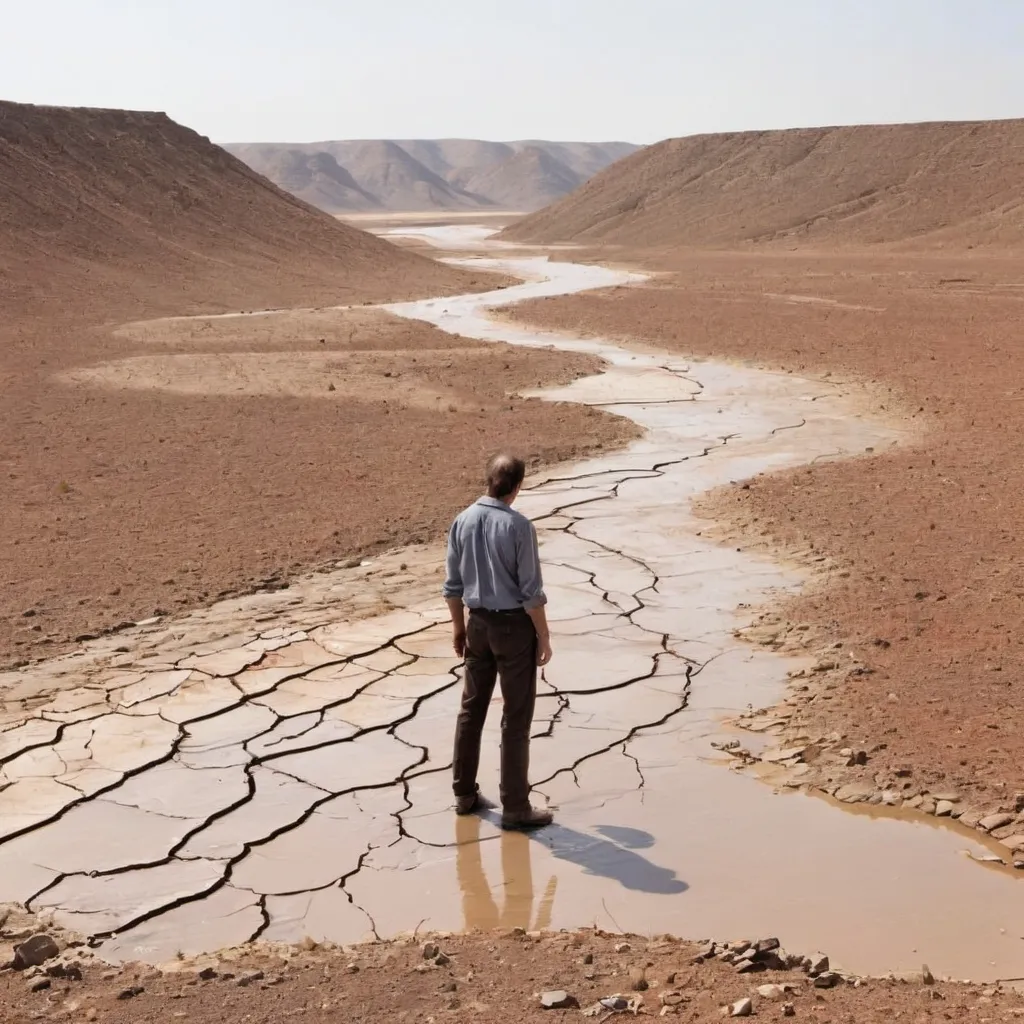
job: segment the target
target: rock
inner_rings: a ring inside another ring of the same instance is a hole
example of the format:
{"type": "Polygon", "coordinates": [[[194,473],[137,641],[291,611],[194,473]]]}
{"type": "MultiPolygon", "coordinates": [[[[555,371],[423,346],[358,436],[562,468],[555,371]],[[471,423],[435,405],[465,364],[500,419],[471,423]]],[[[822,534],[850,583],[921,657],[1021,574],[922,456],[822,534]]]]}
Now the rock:
{"type": "Polygon", "coordinates": [[[994,813],[980,819],[977,824],[978,828],[988,832],[1012,823],[1015,816],[1007,813],[994,813]]]}
{"type": "Polygon", "coordinates": [[[644,969],[635,967],[629,969],[630,986],[632,991],[642,992],[647,990],[649,986],[646,978],[644,969]]]}
{"type": "Polygon", "coordinates": [[[730,1017],[743,1017],[750,1016],[753,1011],[753,1004],[751,998],[743,998],[734,1003],[731,1008],[730,1017]]]}
{"type": "Polygon", "coordinates": [[[755,950],[757,954],[763,954],[780,949],[781,943],[777,937],[771,937],[758,940],[754,945],[755,950]]]}
{"type": "Polygon", "coordinates": [[[963,824],[973,828],[977,826],[984,813],[977,808],[971,808],[964,811],[961,815],[959,820],[963,824]]]}
{"type": "Polygon", "coordinates": [[[235,983],[240,987],[247,987],[259,981],[263,980],[264,976],[264,972],[260,970],[245,972],[238,977],[235,983]]]}
{"type": "Polygon", "coordinates": [[[614,947],[615,954],[622,954],[631,952],[631,945],[627,942],[623,942],[618,944],[614,947]]]}
{"type": "Polygon", "coordinates": [[[450,980],[442,983],[440,991],[443,993],[452,993],[457,991],[457,984],[454,980],[450,980]]]}
{"type": "Polygon", "coordinates": [[[46,973],[49,977],[63,979],[71,981],[81,981],[83,977],[81,969],[77,963],[62,961],[55,961],[48,964],[45,969],[46,973]]]}
{"type": "Polygon", "coordinates": [[[207,981],[215,980],[218,976],[218,972],[212,967],[208,966],[199,971],[197,976],[200,980],[207,981]]]}
{"type": "Polygon", "coordinates": [[[934,814],[937,816],[942,817],[950,816],[954,809],[954,805],[952,801],[944,800],[940,800],[936,802],[934,814]]]}
{"type": "Polygon", "coordinates": [[[594,961],[594,957],[592,952],[588,952],[583,956],[582,963],[585,965],[591,965],[594,961]]]}
{"type": "Polygon", "coordinates": [[[715,941],[709,941],[699,949],[694,959],[696,961],[709,959],[715,955],[717,948],[715,941]]]}
{"type": "Polygon", "coordinates": [[[829,957],[821,953],[816,953],[805,959],[807,966],[807,973],[813,976],[824,973],[829,971],[830,965],[829,957]]]}
{"type": "Polygon", "coordinates": [[[576,1005],[576,1000],[563,990],[553,990],[541,994],[540,998],[540,1002],[543,1009],[548,1010],[571,1008],[576,1005]]]}
{"type": "Polygon", "coordinates": [[[777,984],[766,984],[758,987],[757,991],[760,996],[771,1001],[777,1001],[781,999],[785,996],[787,990],[785,986],[777,984]]]}
{"type": "Polygon", "coordinates": [[[1019,834],[1009,836],[1001,840],[1001,843],[1013,852],[1024,851],[1024,835],[1019,834]]]}
{"type": "Polygon", "coordinates": [[[49,935],[41,933],[32,936],[25,941],[15,946],[12,965],[15,970],[23,970],[29,967],[39,966],[58,956],[60,951],[54,939],[49,935]]]}
{"type": "Polygon", "coordinates": [[[659,1000],[662,1006],[676,1006],[682,1003],[686,998],[681,992],[674,990],[660,993],[659,1000]]]}
{"type": "Polygon", "coordinates": [[[864,783],[851,783],[839,787],[835,794],[835,798],[841,802],[856,803],[863,802],[869,799],[876,791],[874,786],[864,783]]]}
{"type": "Polygon", "coordinates": [[[600,999],[597,1005],[599,1011],[604,1010],[615,1012],[623,1012],[630,1009],[631,1001],[620,995],[615,995],[600,999]]]}
{"type": "Polygon", "coordinates": [[[834,987],[840,983],[841,979],[840,975],[830,971],[825,971],[814,977],[814,983],[815,987],[824,989],[834,987]]]}
{"type": "Polygon", "coordinates": [[[422,954],[424,959],[431,960],[435,959],[439,954],[440,950],[437,944],[433,942],[426,942],[422,948],[422,954]]]}
{"type": "Polygon", "coordinates": [[[927,964],[923,964],[922,967],[922,983],[927,986],[935,985],[935,979],[927,964]]]}
{"type": "Polygon", "coordinates": [[[139,985],[133,985],[121,991],[117,996],[118,1000],[125,1001],[136,997],[144,993],[145,990],[143,986],[139,985]]]}
{"type": "Polygon", "coordinates": [[[50,978],[45,977],[37,977],[29,980],[27,984],[29,991],[34,993],[50,989],[52,983],[50,978]]]}
{"type": "Polygon", "coordinates": [[[785,1002],[782,1008],[783,1016],[787,1017],[791,1017],[795,1016],[795,1009],[794,1004],[790,1002],[785,1002]]]}
{"type": "Polygon", "coordinates": [[[735,968],[737,973],[743,974],[747,973],[751,973],[764,970],[765,966],[764,964],[748,958],[745,958],[738,961],[735,968]]]}
{"type": "Polygon", "coordinates": [[[954,791],[940,791],[929,794],[937,803],[942,802],[958,803],[961,799],[960,794],[954,791]]]}
{"type": "Polygon", "coordinates": [[[444,952],[439,952],[437,956],[434,959],[434,964],[440,967],[448,966],[451,962],[451,959],[444,952]]]}

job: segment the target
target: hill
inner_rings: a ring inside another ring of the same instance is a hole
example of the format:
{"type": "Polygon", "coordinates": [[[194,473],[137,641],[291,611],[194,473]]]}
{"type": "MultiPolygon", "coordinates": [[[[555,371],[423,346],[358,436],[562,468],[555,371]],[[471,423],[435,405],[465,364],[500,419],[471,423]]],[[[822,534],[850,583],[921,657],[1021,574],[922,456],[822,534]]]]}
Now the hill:
{"type": "Polygon", "coordinates": [[[599,242],[641,246],[734,246],[755,243],[966,245],[1018,245],[1024,242],[1024,201],[1019,186],[1024,173],[1024,120],[865,126],[714,134],[667,140],[638,152],[596,175],[573,194],[507,228],[502,237],[523,242],[599,242]]]}
{"type": "Polygon", "coordinates": [[[390,211],[408,211],[494,209],[533,211],[570,192],[596,172],[638,148],[628,143],[571,143],[536,141],[501,142],[459,139],[432,140],[343,140],[291,145],[279,144],[228,144],[224,148],[285,189],[333,214],[378,208],[390,211]],[[334,188],[303,169],[296,170],[297,155],[333,160],[357,187],[334,188]]]}
{"type": "MultiPolygon", "coordinates": [[[[315,302],[383,301],[398,297],[467,289],[472,277],[342,224],[277,187],[206,139],[159,113],[46,107],[0,102],[0,177],[5,195],[0,207],[0,297],[6,316],[32,311],[49,315],[93,311],[105,318],[133,311],[147,314],[315,302]]],[[[357,194],[359,187],[321,161],[314,162],[333,184],[357,194]]]]}

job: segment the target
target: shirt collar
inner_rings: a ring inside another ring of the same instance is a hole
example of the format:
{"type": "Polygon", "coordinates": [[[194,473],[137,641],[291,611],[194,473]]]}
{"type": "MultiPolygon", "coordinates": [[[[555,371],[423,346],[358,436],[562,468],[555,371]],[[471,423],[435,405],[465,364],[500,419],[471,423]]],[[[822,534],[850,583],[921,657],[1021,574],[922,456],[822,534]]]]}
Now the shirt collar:
{"type": "Polygon", "coordinates": [[[476,504],[507,510],[511,507],[502,500],[485,495],[477,500],[476,504]]]}

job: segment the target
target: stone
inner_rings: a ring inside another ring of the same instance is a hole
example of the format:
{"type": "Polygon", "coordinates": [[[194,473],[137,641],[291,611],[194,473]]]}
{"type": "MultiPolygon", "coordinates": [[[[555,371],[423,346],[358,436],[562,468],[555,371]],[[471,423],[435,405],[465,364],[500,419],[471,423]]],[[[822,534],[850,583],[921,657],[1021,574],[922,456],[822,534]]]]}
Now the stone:
{"type": "Polygon", "coordinates": [[[780,949],[781,944],[780,940],[776,937],[770,937],[757,940],[754,947],[757,954],[763,954],[780,949]]]}
{"type": "Polygon", "coordinates": [[[553,990],[542,993],[540,997],[540,1001],[542,1008],[546,1010],[563,1009],[570,1008],[576,1004],[575,999],[564,990],[553,990]]]}
{"type": "Polygon", "coordinates": [[[208,981],[215,980],[218,976],[218,972],[212,967],[208,966],[199,971],[197,976],[201,980],[208,981]]]}
{"type": "Polygon", "coordinates": [[[840,975],[830,971],[825,971],[814,977],[814,983],[815,987],[825,989],[834,987],[840,983],[841,979],[840,975]]]}
{"type": "Polygon", "coordinates": [[[983,814],[981,810],[974,808],[969,808],[962,813],[959,820],[963,824],[973,828],[977,826],[983,814]]]}
{"type": "Polygon", "coordinates": [[[671,990],[660,993],[659,1000],[662,1006],[676,1006],[682,1003],[686,997],[680,992],[675,990],[671,990]]]}
{"type": "Polygon", "coordinates": [[[618,995],[607,997],[600,999],[598,1005],[601,1009],[617,1012],[622,1012],[630,1008],[630,1000],[618,995]]]}
{"type": "Polygon", "coordinates": [[[715,941],[710,941],[697,949],[699,950],[693,959],[693,962],[700,962],[704,960],[712,958],[716,953],[717,948],[715,941]]]}
{"type": "Polygon", "coordinates": [[[627,942],[623,942],[618,944],[614,947],[615,954],[622,954],[627,953],[631,951],[631,945],[627,942]]]}
{"type": "Polygon", "coordinates": [[[444,952],[439,952],[437,956],[434,959],[434,964],[440,967],[448,966],[451,962],[451,959],[444,952]]]}
{"type": "Polygon", "coordinates": [[[783,1016],[787,1017],[791,1017],[795,1016],[795,1008],[793,1002],[785,1002],[782,1008],[783,1016]]]}
{"type": "Polygon", "coordinates": [[[922,967],[922,983],[927,986],[935,985],[935,979],[927,964],[923,964],[922,967]]]}
{"type": "Polygon", "coordinates": [[[737,962],[735,968],[737,973],[744,974],[765,970],[765,965],[754,960],[745,958],[737,962]]]}
{"type": "Polygon", "coordinates": [[[1000,812],[989,815],[980,819],[977,824],[978,828],[988,832],[1012,823],[1014,819],[1014,815],[1000,812]]]}
{"type": "Polygon", "coordinates": [[[632,991],[641,992],[645,991],[649,988],[644,969],[636,967],[629,969],[630,986],[632,991]]]}
{"type": "Polygon", "coordinates": [[[81,981],[83,977],[81,968],[77,963],[62,961],[53,961],[47,965],[45,969],[46,973],[49,977],[62,979],[72,981],[81,981]]]}
{"type": "Polygon", "coordinates": [[[60,950],[53,938],[45,933],[41,933],[32,936],[25,941],[15,946],[12,965],[15,970],[23,970],[29,967],[40,966],[59,955],[60,950]]]}
{"type": "Polygon", "coordinates": [[[1007,837],[1001,840],[1001,844],[1005,846],[1009,849],[1014,852],[1024,851],[1024,835],[1020,834],[1016,834],[1007,837]]]}
{"type": "Polygon", "coordinates": [[[731,1008],[730,1017],[743,1017],[750,1016],[753,1011],[753,1004],[751,998],[743,998],[734,1003],[731,1008]]]}
{"type": "Polygon", "coordinates": [[[594,956],[592,952],[589,952],[583,955],[582,962],[585,965],[589,965],[593,964],[594,960],[594,956]]]}
{"type": "Polygon", "coordinates": [[[433,942],[426,942],[422,948],[422,954],[424,959],[431,960],[435,959],[439,955],[440,950],[437,944],[433,942]]]}
{"type": "Polygon", "coordinates": [[[839,787],[835,794],[835,798],[841,802],[856,803],[867,801],[876,791],[874,786],[864,783],[851,783],[839,787]]]}
{"type": "Polygon", "coordinates": [[[766,984],[758,987],[757,991],[760,996],[771,1001],[777,1001],[781,999],[785,996],[787,990],[786,986],[778,984],[766,984]]]}
{"type": "Polygon", "coordinates": [[[827,955],[820,953],[816,953],[805,959],[807,967],[807,971],[811,976],[823,973],[828,972],[830,967],[830,961],[827,955]]]}
{"type": "Polygon", "coordinates": [[[259,970],[245,972],[238,977],[235,983],[240,987],[247,987],[259,981],[263,980],[264,976],[264,972],[259,970]]]}
{"type": "Polygon", "coordinates": [[[134,985],[122,990],[117,996],[118,1000],[125,1001],[136,997],[144,993],[145,990],[143,986],[139,985],[134,985]]]}
{"type": "Polygon", "coordinates": [[[940,791],[929,794],[937,803],[942,802],[958,803],[961,799],[960,794],[954,791],[940,791]]]}
{"type": "Polygon", "coordinates": [[[940,800],[936,802],[934,814],[938,817],[943,817],[950,816],[954,809],[954,802],[947,800],[940,800]]]}
{"type": "Polygon", "coordinates": [[[27,984],[29,991],[34,993],[50,989],[52,983],[50,978],[45,977],[36,978],[30,979],[27,984]]]}

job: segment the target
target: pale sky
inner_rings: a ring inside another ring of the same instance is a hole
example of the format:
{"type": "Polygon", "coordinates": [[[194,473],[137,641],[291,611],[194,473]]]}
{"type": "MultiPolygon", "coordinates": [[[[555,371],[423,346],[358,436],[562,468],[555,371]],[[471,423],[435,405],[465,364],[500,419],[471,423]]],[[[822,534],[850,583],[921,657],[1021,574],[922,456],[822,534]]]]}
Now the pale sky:
{"type": "Polygon", "coordinates": [[[1024,116],[1024,2],[1013,0],[368,0],[0,0],[0,98],[26,102],[160,110],[219,142],[395,137],[652,141],[697,132],[852,123],[1024,116]]]}

